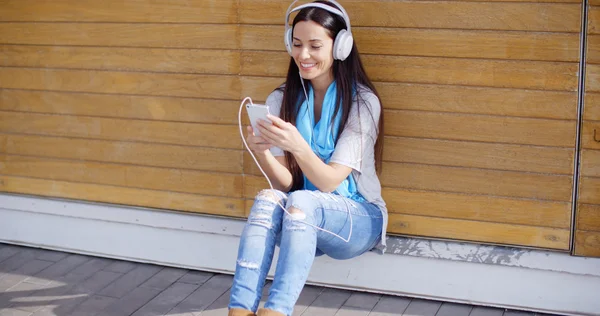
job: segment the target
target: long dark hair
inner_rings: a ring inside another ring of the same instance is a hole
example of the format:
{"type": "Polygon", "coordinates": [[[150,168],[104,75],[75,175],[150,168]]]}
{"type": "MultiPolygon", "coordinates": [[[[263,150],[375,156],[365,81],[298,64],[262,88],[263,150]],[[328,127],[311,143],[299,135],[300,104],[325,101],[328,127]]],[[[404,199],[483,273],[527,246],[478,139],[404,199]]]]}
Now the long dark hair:
{"type": "MultiPolygon", "coordinates": [[[[345,128],[353,101],[353,92],[356,92],[357,104],[361,104],[361,94],[359,90],[359,85],[368,88],[381,100],[374,86],[368,77],[362,63],[355,43],[350,54],[344,61],[334,60],[332,68],[337,90],[336,106],[333,118],[341,110],[342,118],[340,128],[338,132],[337,140],[345,128]]],[[[292,56],[290,61],[285,85],[279,88],[283,90],[283,101],[280,115],[282,119],[295,125],[299,110],[299,106],[305,98],[301,81],[299,75],[299,69],[292,56]]],[[[313,21],[325,28],[333,40],[342,29],[347,29],[344,19],[323,9],[314,7],[301,9],[294,19],[293,26],[302,21],[313,21]]],[[[293,178],[291,191],[303,188],[303,173],[293,155],[286,151],[285,155],[286,161],[293,178]]],[[[377,172],[381,172],[383,146],[383,106],[381,106],[378,128],[378,134],[375,146],[375,165],[377,172]]],[[[321,3],[337,8],[326,1],[314,1],[321,3]]],[[[374,120],[373,113],[369,113],[374,120]]],[[[360,105],[358,111],[360,117],[360,105]]]]}

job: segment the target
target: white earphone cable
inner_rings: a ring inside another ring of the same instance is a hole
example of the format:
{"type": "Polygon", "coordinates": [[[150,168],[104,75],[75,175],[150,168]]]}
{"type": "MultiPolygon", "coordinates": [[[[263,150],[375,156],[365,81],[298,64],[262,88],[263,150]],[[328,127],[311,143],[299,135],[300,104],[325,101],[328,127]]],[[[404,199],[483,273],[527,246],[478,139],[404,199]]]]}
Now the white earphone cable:
{"type": "MultiPolygon", "coordinates": [[[[248,151],[252,157],[261,172],[266,179],[271,189],[271,190],[275,191],[271,181],[265,172],[260,165],[254,154],[250,149],[247,143],[243,132],[241,116],[242,116],[242,109],[247,100],[253,105],[251,97],[247,97],[242,100],[240,106],[238,116],[239,129],[241,138],[245,147],[248,151]]],[[[343,196],[342,199],[347,209],[348,214],[350,218],[350,230],[348,238],[346,239],[334,233],[302,220],[296,219],[294,215],[289,212],[284,205],[282,205],[279,199],[276,202],[285,212],[297,221],[301,222],[317,229],[323,231],[339,238],[345,242],[349,242],[352,234],[352,227],[353,225],[351,213],[346,200],[343,196]]],[[[302,80],[303,89],[304,88],[304,84],[302,80]]],[[[306,95],[306,89],[305,92],[306,95]]]]}

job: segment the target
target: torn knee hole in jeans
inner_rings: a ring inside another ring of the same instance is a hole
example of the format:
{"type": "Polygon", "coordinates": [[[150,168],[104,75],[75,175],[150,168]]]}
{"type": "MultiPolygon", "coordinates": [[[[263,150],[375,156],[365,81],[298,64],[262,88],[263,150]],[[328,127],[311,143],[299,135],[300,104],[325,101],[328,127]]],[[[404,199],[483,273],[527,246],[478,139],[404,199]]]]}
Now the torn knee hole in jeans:
{"type": "Polygon", "coordinates": [[[289,220],[285,221],[284,226],[286,230],[302,230],[302,231],[306,229],[306,224],[302,222],[300,222],[306,219],[306,215],[303,211],[296,207],[292,207],[288,210],[290,217],[289,215],[289,220]]]}
{"type": "Polygon", "coordinates": [[[239,266],[245,268],[253,270],[259,270],[259,266],[258,263],[248,261],[244,260],[238,260],[237,263],[239,266]]]}
{"type": "Polygon", "coordinates": [[[276,191],[270,190],[261,190],[257,196],[257,198],[266,201],[274,203],[280,203],[282,199],[282,197],[278,195],[276,191]]]}
{"type": "Polygon", "coordinates": [[[250,214],[248,218],[248,223],[265,227],[270,230],[273,226],[272,221],[272,213],[265,210],[259,210],[261,209],[258,210],[253,210],[250,214]]]}

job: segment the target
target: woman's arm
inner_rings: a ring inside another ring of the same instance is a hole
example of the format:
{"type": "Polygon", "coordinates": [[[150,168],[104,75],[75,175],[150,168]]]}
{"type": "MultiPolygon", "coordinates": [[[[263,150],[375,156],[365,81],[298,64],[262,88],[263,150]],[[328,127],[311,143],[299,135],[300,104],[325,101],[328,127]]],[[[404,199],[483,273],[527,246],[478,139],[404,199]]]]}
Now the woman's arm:
{"type": "MultiPolygon", "coordinates": [[[[349,167],[333,163],[329,164],[325,164],[312,150],[295,127],[291,124],[286,122],[275,116],[267,116],[274,124],[262,121],[259,122],[259,127],[262,137],[270,143],[293,154],[304,174],[320,191],[327,192],[333,192],[340,184],[350,173],[353,170],[349,167]]],[[[289,178],[291,184],[291,173],[289,178]]]]}
{"type": "Polygon", "coordinates": [[[269,178],[274,189],[282,191],[287,192],[291,189],[292,185],[292,176],[290,172],[287,167],[284,156],[275,156],[268,150],[261,154],[256,155],[260,165],[263,169],[269,178]]]}

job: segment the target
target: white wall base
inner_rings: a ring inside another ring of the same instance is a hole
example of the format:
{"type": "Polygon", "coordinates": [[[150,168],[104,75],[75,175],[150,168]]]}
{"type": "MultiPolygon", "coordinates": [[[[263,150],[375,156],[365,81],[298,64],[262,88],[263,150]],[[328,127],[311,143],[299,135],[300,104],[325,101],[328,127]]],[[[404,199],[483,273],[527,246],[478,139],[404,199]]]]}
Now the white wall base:
{"type": "MultiPolygon", "coordinates": [[[[309,284],[423,298],[569,315],[600,315],[600,259],[576,257],[561,253],[503,247],[393,237],[388,240],[388,252],[384,255],[369,253],[351,260],[338,261],[324,256],[317,258],[309,278],[309,284]]],[[[231,274],[234,270],[238,243],[244,222],[239,220],[137,208],[4,194],[0,194],[0,242],[10,243],[113,258],[231,274]]]]}

